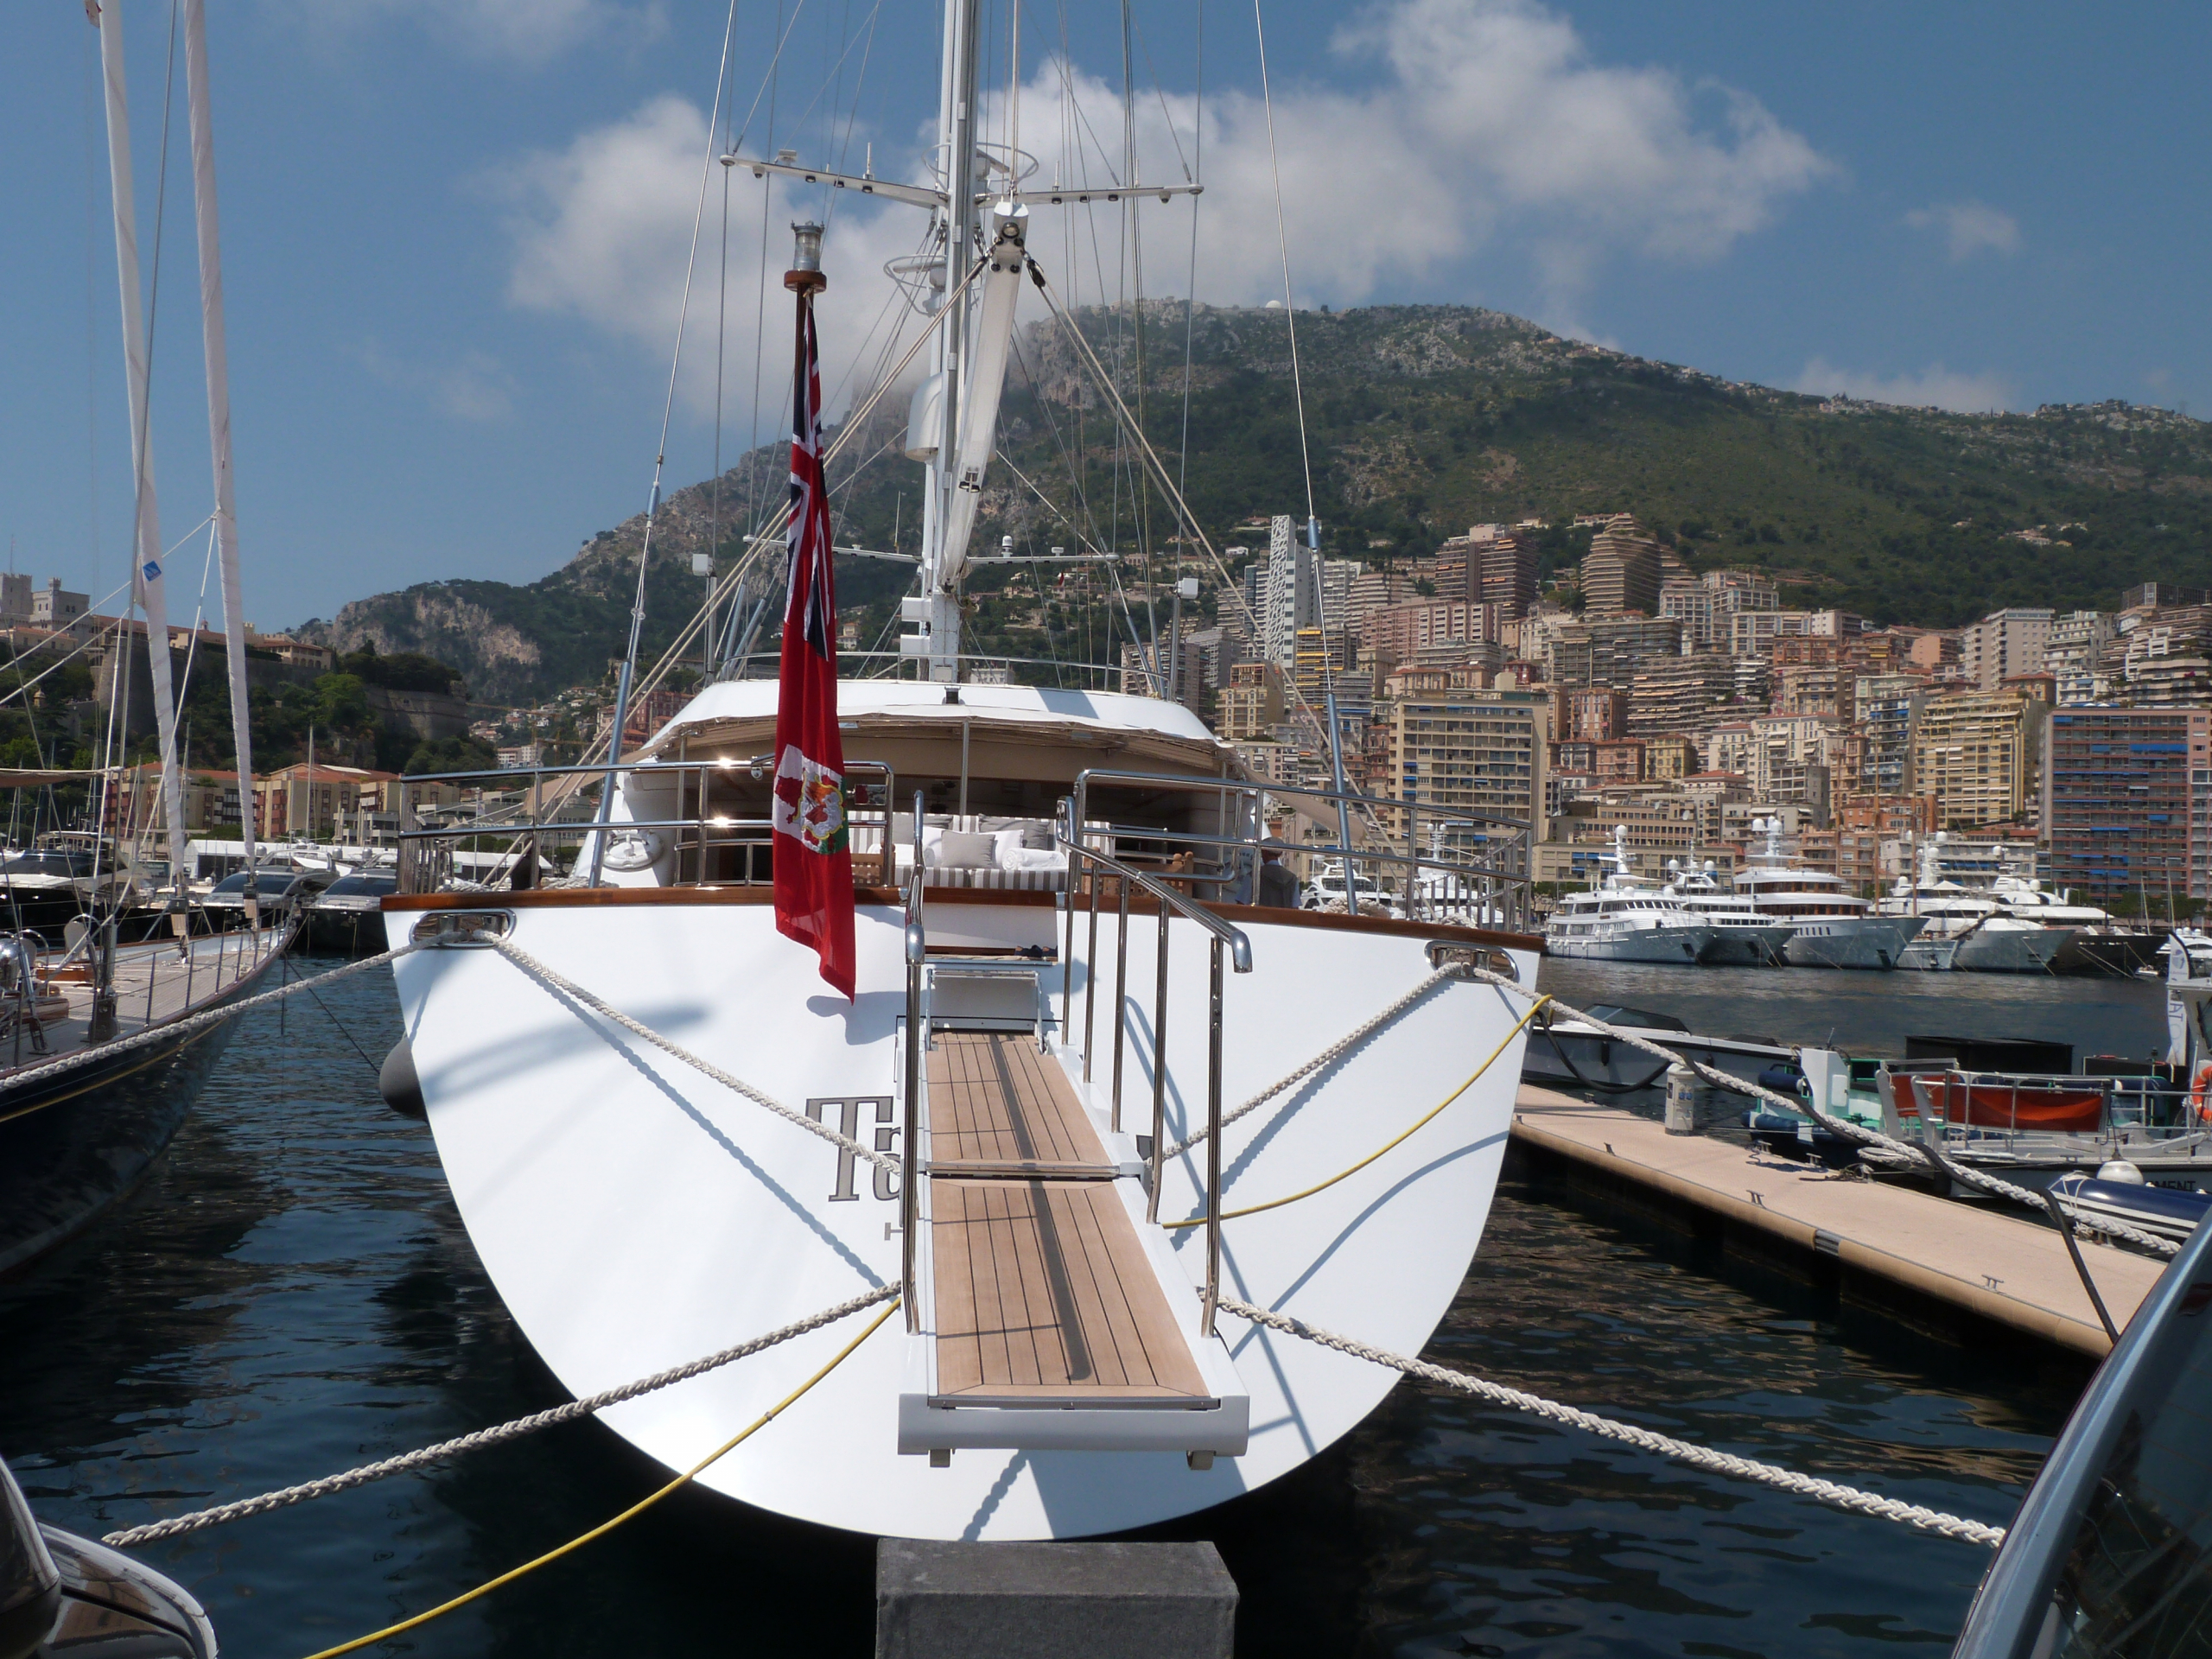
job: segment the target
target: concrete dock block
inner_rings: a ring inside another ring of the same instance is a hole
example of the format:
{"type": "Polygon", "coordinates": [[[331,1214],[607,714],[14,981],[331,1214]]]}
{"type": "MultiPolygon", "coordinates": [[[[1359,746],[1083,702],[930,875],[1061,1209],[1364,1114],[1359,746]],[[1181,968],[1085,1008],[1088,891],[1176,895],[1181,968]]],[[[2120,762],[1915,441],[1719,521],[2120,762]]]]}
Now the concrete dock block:
{"type": "Polygon", "coordinates": [[[1210,1542],[1139,1543],[972,1543],[884,1539],[877,1546],[876,1659],[1231,1659],[1237,1590],[1216,1548],[1210,1542]]]}

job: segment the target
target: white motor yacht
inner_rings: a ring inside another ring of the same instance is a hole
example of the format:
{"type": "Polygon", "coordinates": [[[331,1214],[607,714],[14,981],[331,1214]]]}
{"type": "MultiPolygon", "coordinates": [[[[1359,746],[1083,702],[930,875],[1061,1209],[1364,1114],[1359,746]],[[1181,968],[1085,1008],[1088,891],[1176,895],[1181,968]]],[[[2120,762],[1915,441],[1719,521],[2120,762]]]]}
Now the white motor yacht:
{"type": "Polygon", "coordinates": [[[1646,879],[1636,877],[1630,869],[1625,826],[1617,826],[1612,854],[1602,883],[1588,890],[1563,895],[1545,926],[1546,950],[1554,957],[1651,963],[1696,964],[1718,938],[1719,930],[1646,879]]]}
{"type": "Polygon", "coordinates": [[[1672,860],[1669,863],[1669,880],[1662,892],[1716,929],[1716,937],[1700,960],[1706,965],[1780,966],[1791,928],[1758,912],[1750,897],[1726,893],[1717,882],[1714,862],[1708,860],[1701,869],[1672,860]]]}
{"type": "Polygon", "coordinates": [[[1759,915],[1789,928],[1782,952],[1789,966],[1884,969],[1898,967],[1908,946],[1921,929],[1917,918],[1877,915],[1874,903],[1848,891],[1839,875],[1793,864],[1784,849],[1781,818],[1753,819],[1751,828],[1764,843],[1747,849],[1746,867],[1734,876],[1734,887],[1748,899],[1759,915]]]}
{"type": "Polygon", "coordinates": [[[2158,932],[2121,927],[2110,912],[2096,906],[2075,902],[2071,893],[2055,893],[2043,887],[2038,880],[2007,874],[1997,877],[1988,892],[2012,915],[2046,926],[2073,929],[2072,936],[2052,960],[2053,971],[2129,976],[2157,959],[2166,936],[2158,932]]]}
{"type": "Polygon", "coordinates": [[[1974,890],[1942,876],[1937,865],[1939,836],[1923,847],[1918,882],[1900,875],[1892,893],[1879,903],[1879,912],[1896,920],[1918,918],[1923,926],[1897,965],[1923,969],[2049,974],[2056,956],[2073,938],[2075,929],[2051,925],[2015,912],[1993,893],[1974,890]]]}

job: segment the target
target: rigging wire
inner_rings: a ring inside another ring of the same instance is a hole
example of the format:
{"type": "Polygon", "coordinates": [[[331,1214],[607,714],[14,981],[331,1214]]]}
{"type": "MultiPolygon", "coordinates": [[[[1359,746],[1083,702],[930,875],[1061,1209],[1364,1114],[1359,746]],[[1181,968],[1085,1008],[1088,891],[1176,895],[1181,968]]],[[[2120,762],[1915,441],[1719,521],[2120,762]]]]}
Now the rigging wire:
{"type": "Polygon", "coordinates": [[[1285,315],[1288,325],[1295,408],[1300,442],[1300,453],[1310,526],[1317,520],[1302,397],[1302,379],[1297,347],[1294,306],[1293,301],[1280,168],[1260,0],[1254,0],[1255,20],[1278,226],[1279,248],[1283,277],[1285,315]]]}
{"type": "MultiPolygon", "coordinates": [[[[723,84],[728,73],[737,10],[737,0],[730,0],[702,168],[691,230],[684,282],[658,440],[646,521],[640,542],[636,585],[624,671],[626,683],[633,672],[643,626],[651,550],[661,498],[667,441],[679,372],[708,186],[716,158],[715,131],[721,115],[723,84]]],[[[610,756],[619,759],[627,709],[618,712],[610,756]]],[[[607,800],[611,806],[613,779],[607,783],[607,800]]]]}

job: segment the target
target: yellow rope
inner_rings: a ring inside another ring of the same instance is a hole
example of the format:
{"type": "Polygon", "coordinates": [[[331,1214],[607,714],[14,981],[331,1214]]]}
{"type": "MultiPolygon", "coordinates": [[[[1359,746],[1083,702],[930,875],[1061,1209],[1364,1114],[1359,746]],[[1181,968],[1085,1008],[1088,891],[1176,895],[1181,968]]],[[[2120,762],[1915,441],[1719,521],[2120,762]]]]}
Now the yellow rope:
{"type": "Polygon", "coordinates": [[[432,1621],[592,1542],[672,1494],[785,1410],[832,1371],[879,1328],[900,1305],[895,1299],[836,1355],[761,1417],[679,1476],[617,1516],[561,1546],[429,1611],[373,1633],[318,1652],[308,1659],[331,1659],[381,1642],[432,1621]]]}
{"type": "MultiPolygon", "coordinates": [[[[1279,1208],[1320,1192],[1367,1167],[1425,1127],[1481,1078],[1515,1039],[1553,998],[1547,995],[1539,997],[1479,1066],[1433,1109],[1382,1147],[1351,1166],[1305,1190],[1267,1202],[1224,1212],[1220,1219],[1227,1220],[1279,1208]]],[[[1207,1217],[1204,1216],[1160,1224],[1169,1230],[1204,1225],[1207,1217]]]]}

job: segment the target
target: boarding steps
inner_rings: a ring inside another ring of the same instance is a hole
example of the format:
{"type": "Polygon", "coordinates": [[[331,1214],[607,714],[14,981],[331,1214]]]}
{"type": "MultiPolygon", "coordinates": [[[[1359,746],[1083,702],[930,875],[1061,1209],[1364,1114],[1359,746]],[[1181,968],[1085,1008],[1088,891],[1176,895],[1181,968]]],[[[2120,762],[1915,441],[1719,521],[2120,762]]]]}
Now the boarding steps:
{"type": "Polygon", "coordinates": [[[1195,1468],[1246,1450],[1249,1401],[1223,1342],[1198,1333],[1198,1298],[1160,1228],[1145,1221],[1144,1164],[1131,1137],[1108,1132],[1082,1104],[1060,1059],[1044,1040],[1051,1007],[1035,963],[957,957],[932,962],[925,974],[921,1222],[916,1273],[920,1328],[908,1338],[899,1408],[899,1451],[943,1464],[962,1448],[1182,1452],[1195,1468]]]}

